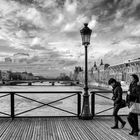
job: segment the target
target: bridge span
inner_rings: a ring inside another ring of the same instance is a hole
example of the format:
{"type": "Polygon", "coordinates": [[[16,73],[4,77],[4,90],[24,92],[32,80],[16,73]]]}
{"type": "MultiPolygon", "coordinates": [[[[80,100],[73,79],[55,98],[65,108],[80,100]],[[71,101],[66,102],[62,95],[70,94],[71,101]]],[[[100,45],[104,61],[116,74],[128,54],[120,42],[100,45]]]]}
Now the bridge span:
{"type": "Polygon", "coordinates": [[[44,79],[42,80],[14,80],[4,81],[3,85],[14,85],[26,83],[30,86],[34,83],[41,83],[48,82],[53,86],[57,83],[65,84],[68,85],[72,85],[70,86],[78,84],[78,81],[69,80],[65,80],[51,79],[44,79]]]}

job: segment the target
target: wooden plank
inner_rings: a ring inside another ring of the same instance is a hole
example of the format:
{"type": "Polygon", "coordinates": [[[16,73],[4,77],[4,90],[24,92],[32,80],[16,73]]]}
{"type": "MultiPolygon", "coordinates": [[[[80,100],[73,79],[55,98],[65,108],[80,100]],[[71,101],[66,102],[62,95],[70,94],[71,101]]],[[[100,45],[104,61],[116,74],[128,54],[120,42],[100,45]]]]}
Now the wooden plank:
{"type": "Polygon", "coordinates": [[[42,138],[43,140],[47,140],[47,128],[46,130],[47,126],[46,123],[47,123],[45,118],[43,118],[41,122],[42,128],[43,129],[41,135],[42,133],[42,138]]]}
{"type": "Polygon", "coordinates": [[[72,126],[70,121],[68,122],[66,122],[69,128],[71,133],[72,133],[72,136],[73,134],[76,140],[80,140],[80,137],[78,133],[77,134],[77,130],[76,132],[74,127],[73,129],[73,124],[72,126]]]}
{"type": "Polygon", "coordinates": [[[111,117],[96,117],[92,120],[78,120],[80,119],[73,117],[69,118],[65,117],[67,118],[14,118],[16,119],[12,121],[9,119],[0,119],[0,133],[1,135],[0,140],[133,140],[131,139],[136,140],[140,137],[136,137],[128,135],[128,130],[129,132],[130,127],[128,124],[124,127],[126,128],[114,130],[109,127],[113,125],[113,118],[111,117]]]}
{"type": "MultiPolygon", "coordinates": [[[[25,128],[26,123],[27,122],[21,119],[19,120],[18,118],[18,125],[16,127],[9,140],[13,140],[17,139],[17,136],[19,140],[20,138],[20,136],[25,128]]],[[[27,130],[26,129],[26,131],[27,131],[27,130]]]]}
{"type": "Polygon", "coordinates": [[[32,139],[33,131],[35,124],[35,118],[30,118],[28,121],[28,131],[26,132],[25,130],[23,135],[22,137],[22,140],[31,140],[32,139]]]}
{"type": "Polygon", "coordinates": [[[66,121],[68,120],[65,118],[64,118],[59,121],[59,125],[57,126],[60,126],[60,134],[61,132],[65,140],[73,140],[73,137],[72,137],[70,132],[68,128],[67,126],[67,128],[64,126],[66,121]]]}
{"type": "Polygon", "coordinates": [[[35,124],[33,131],[33,133],[32,140],[36,140],[40,139],[40,135],[39,131],[40,127],[40,123],[39,118],[37,118],[34,120],[35,122],[34,126],[35,124]]]}
{"type": "Polygon", "coordinates": [[[65,131],[64,133],[61,123],[61,121],[62,117],[61,119],[59,118],[60,119],[55,122],[56,128],[58,132],[57,131],[59,139],[61,140],[61,139],[65,140],[66,139],[65,135],[65,131]]]}
{"type": "Polygon", "coordinates": [[[40,128],[38,132],[39,132],[39,140],[43,140],[43,134],[42,136],[43,131],[43,127],[42,123],[43,121],[40,117],[39,120],[40,124],[39,122],[40,128]]]}
{"type": "Polygon", "coordinates": [[[112,131],[112,134],[115,138],[117,136],[119,138],[123,140],[130,140],[135,138],[127,133],[130,133],[128,131],[129,129],[127,124],[127,128],[126,130],[126,126],[125,124],[125,128],[121,129],[117,129],[113,130],[109,127],[114,125],[113,122],[112,118],[110,116],[109,119],[105,121],[106,120],[99,119],[98,123],[102,123],[103,126],[105,126],[105,128],[109,130],[108,133],[111,133],[112,131]]]}
{"type": "Polygon", "coordinates": [[[58,127],[60,127],[57,123],[60,119],[60,118],[56,120],[57,119],[53,118],[51,120],[52,124],[51,122],[52,126],[52,128],[54,135],[53,135],[55,140],[60,140],[59,134],[58,127]]]}
{"type": "Polygon", "coordinates": [[[2,136],[5,131],[9,126],[11,122],[11,119],[9,118],[1,118],[0,121],[0,138],[2,136]]]}
{"type": "Polygon", "coordinates": [[[51,118],[47,118],[47,125],[48,133],[47,134],[48,140],[54,140],[53,137],[53,132],[51,124],[51,118]]]}
{"type": "Polygon", "coordinates": [[[92,132],[90,133],[92,133],[93,128],[95,132],[96,130],[96,134],[98,138],[101,139],[99,137],[103,136],[105,139],[114,139],[115,140],[116,138],[117,137],[112,137],[112,135],[108,135],[107,131],[109,130],[107,128],[106,131],[102,125],[98,123],[98,120],[97,122],[95,118],[94,120],[93,120],[89,122],[88,121],[83,123],[83,124],[86,128],[87,129],[92,132]]]}
{"type": "Polygon", "coordinates": [[[67,118],[63,120],[63,125],[65,130],[66,130],[69,140],[76,140],[76,139],[72,132],[71,131],[71,130],[68,125],[67,123],[70,123],[69,119],[67,118]]]}
{"type": "Polygon", "coordinates": [[[15,119],[15,120],[11,122],[9,126],[5,131],[1,137],[1,140],[10,140],[10,139],[12,136],[14,132],[15,131],[19,128],[20,124],[20,121],[17,119],[15,119]]]}
{"type": "MultiPolygon", "coordinates": [[[[100,133],[96,130],[99,130],[94,127],[91,129],[87,129],[87,126],[84,124],[89,121],[83,120],[85,121],[82,120],[78,121],[80,120],[76,120],[75,123],[80,126],[81,130],[83,134],[89,136],[87,138],[92,140],[93,138],[105,140],[106,139],[101,133],[100,131],[100,133]]],[[[91,121],[90,122],[91,124],[91,121]]]]}
{"type": "MultiPolygon", "coordinates": [[[[82,131],[83,131],[83,133],[91,137],[88,138],[91,139],[104,139],[102,140],[106,139],[106,137],[102,135],[102,132],[98,132],[98,128],[97,130],[94,124],[92,125],[93,127],[89,129],[89,128],[86,123],[86,122],[90,122],[89,121],[85,121],[81,120],[83,121],[75,121],[75,123],[76,123],[80,126],[82,131]]],[[[91,125],[91,120],[90,123],[91,125]]]]}
{"type": "Polygon", "coordinates": [[[59,120],[57,119],[56,121],[53,117],[51,120],[51,129],[53,137],[53,140],[59,140],[59,137],[57,133],[56,134],[56,129],[54,129],[55,122],[59,120]]]}
{"type": "Polygon", "coordinates": [[[21,123],[24,125],[20,126],[23,128],[21,129],[20,129],[18,134],[16,138],[14,139],[16,140],[20,140],[18,139],[23,140],[25,140],[26,136],[26,133],[29,131],[30,121],[27,117],[26,119],[22,119],[20,120],[24,123],[21,123]]]}
{"type": "MultiPolygon", "coordinates": [[[[77,139],[80,140],[90,139],[90,136],[83,132],[83,130],[80,125],[76,124],[74,118],[73,121],[70,122],[69,125],[73,130],[74,135],[77,136],[77,139]]],[[[82,120],[81,119],[81,121],[82,121],[82,120]]]]}
{"type": "Polygon", "coordinates": [[[85,122],[85,127],[87,127],[87,129],[92,130],[93,126],[94,128],[97,133],[96,134],[98,138],[98,139],[102,139],[98,137],[101,137],[99,135],[103,136],[105,139],[109,139],[112,140],[110,139],[114,140],[118,140],[119,139],[115,136],[112,136],[112,131],[109,135],[108,133],[108,129],[104,129],[104,127],[102,125],[98,124],[98,123],[95,119],[94,122],[90,123],[92,122],[85,122]]]}

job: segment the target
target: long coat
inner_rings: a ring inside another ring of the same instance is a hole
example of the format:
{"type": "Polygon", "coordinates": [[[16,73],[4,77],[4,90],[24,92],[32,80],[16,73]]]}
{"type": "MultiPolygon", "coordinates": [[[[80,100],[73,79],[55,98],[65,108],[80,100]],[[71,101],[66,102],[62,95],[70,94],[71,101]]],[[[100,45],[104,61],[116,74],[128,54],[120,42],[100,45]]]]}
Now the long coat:
{"type": "Polygon", "coordinates": [[[134,101],[139,102],[140,100],[140,85],[137,85],[137,82],[133,81],[135,82],[131,82],[129,87],[130,95],[127,95],[127,101],[128,103],[132,102],[136,102],[134,101]]]}
{"type": "Polygon", "coordinates": [[[113,88],[113,97],[112,98],[114,102],[114,105],[119,104],[121,104],[122,100],[122,91],[121,84],[118,82],[117,81],[113,88]]]}

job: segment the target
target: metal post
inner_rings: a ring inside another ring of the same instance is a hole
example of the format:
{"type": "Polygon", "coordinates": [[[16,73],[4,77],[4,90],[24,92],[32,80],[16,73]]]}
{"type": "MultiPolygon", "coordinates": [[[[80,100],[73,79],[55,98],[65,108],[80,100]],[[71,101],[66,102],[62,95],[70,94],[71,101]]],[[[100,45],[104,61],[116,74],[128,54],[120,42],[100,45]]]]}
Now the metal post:
{"type": "Polygon", "coordinates": [[[87,49],[88,45],[85,45],[85,85],[84,90],[83,101],[83,105],[82,112],[80,118],[85,120],[89,120],[93,118],[90,112],[89,100],[88,87],[88,66],[87,57],[88,57],[87,53],[87,49]]]}
{"type": "Polygon", "coordinates": [[[12,121],[14,119],[15,115],[14,100],[14,94],[16,93],[10,93],[11,95],[11,115],[12,121]]]}
{"type": "Polygon", "coordinates": [[[91,112],[94,118],[95,114],[95,93],[93,93],[95,92],[91,93],[91,112]]]}
{"type": "Polygon", "coordinates": [[[79,118],[81,111],[81,94],[79,93],[76,95],[78,96],[77,99],[77,112],[79,118]]]}

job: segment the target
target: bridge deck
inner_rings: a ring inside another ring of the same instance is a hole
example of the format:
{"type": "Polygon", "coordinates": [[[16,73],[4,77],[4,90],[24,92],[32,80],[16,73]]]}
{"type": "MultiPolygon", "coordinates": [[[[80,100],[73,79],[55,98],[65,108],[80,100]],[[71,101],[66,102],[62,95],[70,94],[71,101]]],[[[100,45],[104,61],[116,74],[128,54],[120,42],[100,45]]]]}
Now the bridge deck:
{"type": "Polygon", "coordinates": [[[136,137],[128,135],[128,134],[130,130],[130,127],[127,122],[127,124],[124,129],[113,130],[109,127],[113,125],[113,118],[111,117],[97,117],[92,120],[84,121],[85,120],[80,120],[74,117],[68,118],[69,117],[64,118],[16,118],[12,122],[10,118],[0,118],[0,140],[131,140],[135,140],[140,139],[140,136],[136,137]]]}

